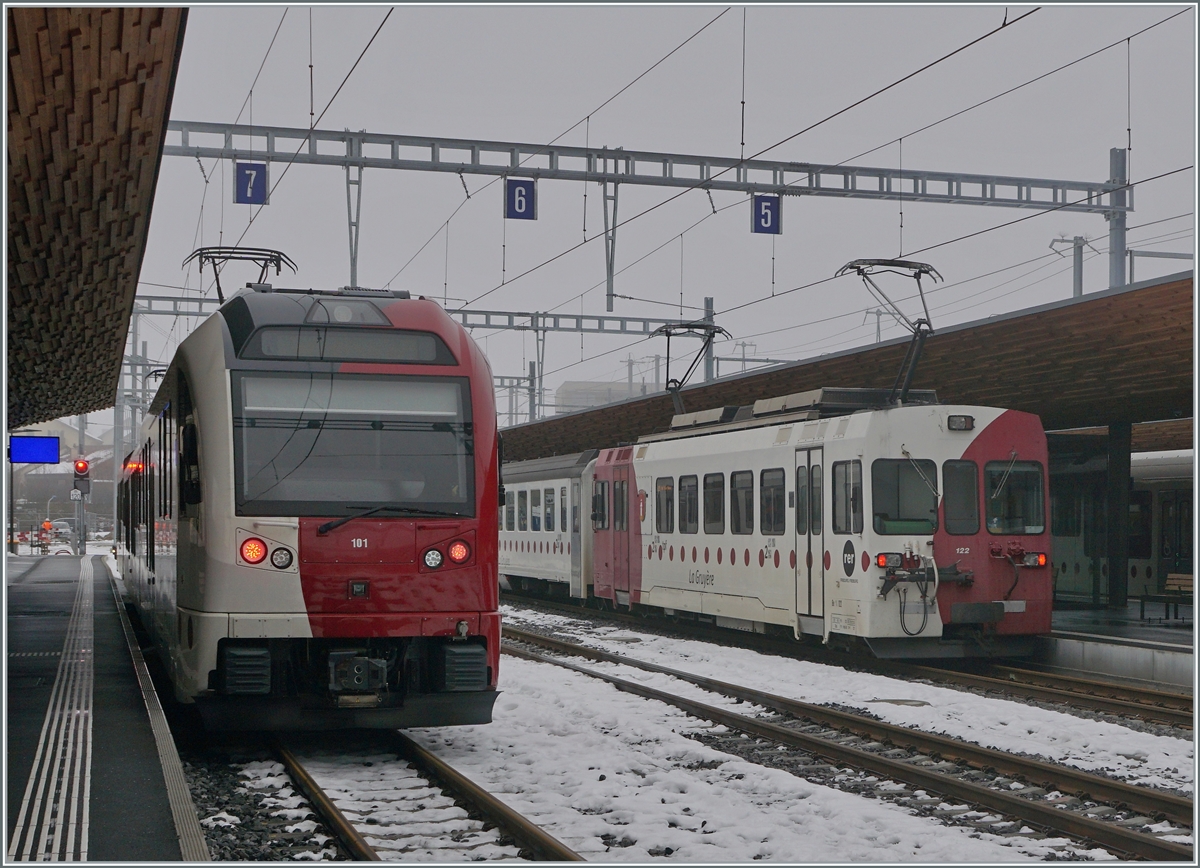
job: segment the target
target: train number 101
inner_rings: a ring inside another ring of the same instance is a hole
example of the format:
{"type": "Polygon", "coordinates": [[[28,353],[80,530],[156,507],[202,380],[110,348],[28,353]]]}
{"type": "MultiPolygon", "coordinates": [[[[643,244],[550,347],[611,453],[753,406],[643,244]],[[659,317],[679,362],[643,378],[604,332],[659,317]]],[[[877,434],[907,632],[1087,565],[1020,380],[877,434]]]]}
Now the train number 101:
{"type": "Polygon", "coordinates": [[[351,546],[355,548],[364,548],[368,547],[368,539],[364,538],[351,538],[351,546]]]}

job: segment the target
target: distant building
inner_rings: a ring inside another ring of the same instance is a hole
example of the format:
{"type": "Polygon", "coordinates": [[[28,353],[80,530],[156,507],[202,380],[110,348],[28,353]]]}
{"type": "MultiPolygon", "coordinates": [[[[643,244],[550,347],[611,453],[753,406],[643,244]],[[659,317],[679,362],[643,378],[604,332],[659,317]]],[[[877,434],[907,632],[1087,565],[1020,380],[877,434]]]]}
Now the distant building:
{"type": "Polygon", "coordinates": [[[643,383],[616,382],[610,383],[587,381],[566,381],[555,391],[555,413],[562,414],[622,401],[647,394],[652,388],[643,383]]]}

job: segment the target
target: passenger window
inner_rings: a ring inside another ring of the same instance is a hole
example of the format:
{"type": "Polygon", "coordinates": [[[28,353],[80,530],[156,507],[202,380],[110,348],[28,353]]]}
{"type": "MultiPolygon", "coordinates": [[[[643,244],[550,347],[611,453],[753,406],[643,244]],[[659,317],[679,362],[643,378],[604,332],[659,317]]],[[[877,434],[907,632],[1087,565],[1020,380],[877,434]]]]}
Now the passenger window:
{"type": "Polygon", "coordinates": [[[524,490],[518,492],[517,496],[518,508],[518,531],[526,531],[528,528],[528,492],[524,490]]]}
{"type": "Polygon", "coordinates": [[[593,526],[595,530],[607,529],[609,525],[608,518],[608,483],[604,481],[595,481],[593,490],[592,511],[593,526]]]}
{"type": "Polygon", "coordinates": [[[752,534],[754,529],[753,486],[753,471],[741,471],[732,473],[730,477],[730,526],[732,534],[752,534]]]}
{"type": "Polygon", "coordinates": [[[808,502],[809,498],[808,473],[808,467],[797,467],[796,507],[796,534],[806,534],[808,530],[808,502]]]}
{"type": "Polygon", "coordinates": [[[505,493],[506,531],[512,531],[515,529],[515,492],[510,490],[505,493]]]}
{"type": "Polygon", "coordinates": [[[819,465],[813,465],[810,469],[810,507],[809,512],[810,534],[819,535],[823,533],[823,468],[819,465]]]}
{"type": "Polygon", "coordinates": [[[580,509],[580,482],[572,482],[571,491],[571,513],[572,517],[571,524],[572,533],[577,534],[581,533],[580,509]]]}
{"type": "MultiPolygon", "coordinates": [[[[863,529],[863,502],[861,462],[856,460],[847,462],[834,462],[833,467],[833,532],[838,534],[861,533],[863,529]]],[[[882,462],[876,461],[876,466],[882,462]]],[[[932,462],[927,462],[932,467],[932,462]]]]}
{"type": "Polygon", "coordinates": [[[627,482],[623,480],[615,480],[612,484],[612,526],[615,531],[622,531],[627,530],[627,482]]]}
{"type": "Polygon", "coordinates": [[[529,495],[530,499],[530,531],[541,531],[541,490],[534,489],[530,491],[529,495]]]}
{"type": "Polygon", "coordinates": [[[785,533],[785,517],[786,513],[785,500],[785,471],[781,468],[761,471],[760,480],[760,530],[763,535],[778,535],[785,533]]]}
{"type": "Polygon", "coordinates": [[[656,480],[656,496],[655,507],[656,529],[659,533],[674,533],[674,481],[672,477],[663,477],[656,480]]]}
{"type": "Polygon", "coordinates": [[[560,510],[560,522],[559,527],[564,533],[567,529],[568,524],[567,513],[567,488],[564,486],[560,488],[559,498],[560,510]]]}
{"type": "Polygon", "coordinates": [[[725,479],[723,474],[718,473],[704,475],[704,530],[706,534],[723,534],[725,529],[724,510],[725,479]]]}
{"type": "Polygon", "coordinates": [[[698,533],[699,517],[699,498],[698,477],[694,475],[679,477],[679,528],[681,533],[690,534],[698,533]]]}
{"type": "Polygon", "coordinates": [[[978,469],[972,460],[951,460],[943,463],[943,504],[945,528],[948,533],[960,535],[978,533],[979,526],[978,469]]]}
{"type": "Polygon", "coordinates": [[[555,528],[555,492],[553,488],[544,489],[544,529],[548,532],[553,532],[555,528]]]}

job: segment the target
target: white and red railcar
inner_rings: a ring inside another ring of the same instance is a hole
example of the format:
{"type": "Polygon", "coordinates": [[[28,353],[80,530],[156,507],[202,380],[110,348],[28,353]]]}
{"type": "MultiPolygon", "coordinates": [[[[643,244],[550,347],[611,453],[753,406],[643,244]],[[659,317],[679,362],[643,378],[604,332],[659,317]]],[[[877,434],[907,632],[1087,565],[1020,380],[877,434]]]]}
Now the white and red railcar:
{"type": "Polygon", "coordinates": [[[1039,418],[1028,413],[987,407],[940,405],[932,393],[912,392],[904,406],[888,406],[886,390],[828,389],[675,417],[670,432],[641,438],[636,444],[606,449],[582,466],[585,455],[559,459],[553,487],[590,491],[591,520],[583,522],[580,581],[576,584],[551,562],[562,555],[545,529],[537,530],[522,511],[534,492],[551,486],[525,463],[504,468],[512,502],[501,531],[501,573],[518,586],[532,579],[576,597],[591,597],[624,608],[648,607],[674,616],[701,617],[732,628],[762,632],[781,629],[835,643],[865,643],[877,656],[920,657],[1029,653],[1033,637],[1050,631],[1052,595],[1047,514],[1047,444],[1039,418]]]}
{"type": "Polygon", "coordinates": [[[119,487],[117,550],[126,589],[161,652],[179,701],[196,704],[208,726],[220,729],[309,729],[488,723],[496,694],[500,636],[496,566],[498,477],[497,439],[490,367],[471,337],[434,302],[399,292],[361,289],[321,292],[252,285],[226,303],[180,345],[142,426],[139,447],[126,459],[119,487]]]}

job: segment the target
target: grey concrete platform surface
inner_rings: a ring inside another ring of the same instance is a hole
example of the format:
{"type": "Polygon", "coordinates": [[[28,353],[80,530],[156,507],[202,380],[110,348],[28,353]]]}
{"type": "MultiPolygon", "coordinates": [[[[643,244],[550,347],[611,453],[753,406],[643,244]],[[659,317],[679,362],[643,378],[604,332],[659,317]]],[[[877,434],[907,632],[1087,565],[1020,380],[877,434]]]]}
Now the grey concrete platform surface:
{"type": "Polygon", "coordinates": [[[98,557],[18,557],[6,556],[7,633],[7,785],[6,861],[181,861],[181,835],[164,775],[161,742],[157,742],[143,691],[103,560],[98,557]]]}
{"type": "Polygon", "coordinates": [[[1146,618],[1141,616],[1140,603],[1134,600],[1123,609],[1100,608],[1056,610],[1053,614],[1052,635],[1039,642],[1039,660],[1047,666],[1091,677],[1110,677],[1167,689],[1192,692],[1195,679],[1193,606],[1179,606],[1179,618],[1167,617],[1162,603],[1146,603],[1146,618]]]}

